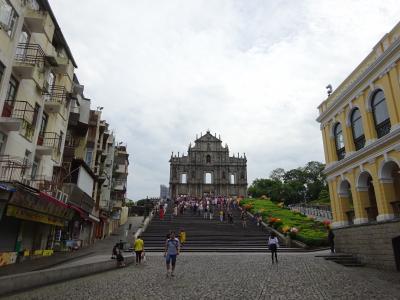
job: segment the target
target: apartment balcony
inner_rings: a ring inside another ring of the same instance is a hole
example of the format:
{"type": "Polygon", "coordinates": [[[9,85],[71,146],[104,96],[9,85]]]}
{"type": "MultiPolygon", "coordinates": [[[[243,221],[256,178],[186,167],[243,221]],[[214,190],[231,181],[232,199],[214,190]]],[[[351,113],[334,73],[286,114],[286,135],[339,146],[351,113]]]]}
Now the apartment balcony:
{"type": "Polygon", "coordinates": [[[55,50],[55,54],[46,56],[47,61],[49,62],[52,67],[53,70],[58,73],[67,73],[68,71],[69,61],[68,57],[63,56],[58,53],[55,50]]]}
{"type": "Polygon", "coordinates": [[[15,56],[15,60],[13,66],[13,72],[17,75],[22,79],[30,79],[34,81],[39,88],[41,88],[44,86],[45,78],[44,66],[45,60],[45,54],[41,47],[37,44],[20,43],[17,47],[15,56]]]}
{"type": "Polygon", "coordinates": [[[33,136],[34,131],[36,114],[33,106],[26,101],[18,101],[8,100],[5,101],[0,119],[0,128],[6,133],[13,131],[20,131],[23,136],[29,140],[31,140],[33,136]]]}
{"type": "Polygon", "coordinates": [[[24,22],[25,24],[31,32],[38,33],[46,33],[49,37],[52,29],[54,32],[54,25],[51,18],[50,14],[48,12],[40,10],[36,10],[29,8],[26,11],[24,18],[24,22]]]}
{"type": "Polygon", "coordinates": [[[28,172],[32,165],[28,162],[26,158],[8,155],[0,155],[0,181],[5,182],[12,182],[14,181],[23,182],[23,179],[28,172]]]}
{"type": "Polygon", "coordinates": [[[122,208],[123,202],[123,200],[119,199],[120,200],[116,200],[112,201],[112,205],[114,209],[122,208]]]}
{"type": "Polygon", "coordinates": [[[68,93],[64,86],[54,85],[53,85],[47,89],[43,91],[44,99],[45,100],[44,107],[45,111],[49,113],[59,113],[61,109],[62,106],[66,104],[68,93]]]}
{"type": "Polygon", "coordinates": [[[119,179],[115,179],[117,180],[114,180],[113,185],[113,189],[114,191],[125,192],[126,190],[126,180],[122,179],[123,180],[119,179]]]}
{"type": "Polygon", "coordinates": [[[128,172],[127,168],[125,164],[117,164],[114,171],[116,173],[123,174],[127,174],[128,172]]]}
{"type": "Polygon", "coordinates": [[[44,132],[43,134],[39,134],[39,136],[37,142],[36,154],[39,156],[48,155],[57,156],[57,154],[59,155],[61,147],[61,143],[62,143],[61,137],[58,133],[54,132],[44,132]]]}

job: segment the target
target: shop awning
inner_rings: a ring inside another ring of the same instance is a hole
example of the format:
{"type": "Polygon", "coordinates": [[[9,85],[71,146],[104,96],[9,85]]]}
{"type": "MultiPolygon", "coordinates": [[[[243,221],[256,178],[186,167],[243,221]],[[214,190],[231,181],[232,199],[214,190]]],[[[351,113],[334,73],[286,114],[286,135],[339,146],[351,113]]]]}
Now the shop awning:
{"type": "Polygon", "coordinates": [[[2,182],[0,184],[0,190],[4,190],[8,192],[16,192],[16,188],[15,187],[2,182]]]}
{"type": "Polygon", "coordinates": [[[100,222],[100,219],[95,216],[91,214],[89,214],[89,219],[95,222],[100,222]]]}
{"type": "Polygon", "coordinates": [[[86,219],[88,216],[88,214],[86,213],[80,208],[72,204],[68,204],[69,207],[79,213],[80,217],[84,219],[86,219]]]}
{"type": "Polygon", "coordinates": [[[68,205],[61,201],[48,194],[43,192],[39,192],[39,197],[50,202],[51,202],[56,205],[61,206],[65,208],[69,208],[68,205]]]}

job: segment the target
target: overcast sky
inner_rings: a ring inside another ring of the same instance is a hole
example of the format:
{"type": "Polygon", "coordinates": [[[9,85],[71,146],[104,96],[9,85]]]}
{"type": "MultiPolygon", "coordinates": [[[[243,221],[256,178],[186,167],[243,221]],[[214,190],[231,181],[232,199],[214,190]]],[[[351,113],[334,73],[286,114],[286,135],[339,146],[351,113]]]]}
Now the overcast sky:
{"type": "Polygon", "coordinates": [[[324,161],[323,149],[316,108],[326,97],[325,86],[330,82],[335,88],[361,61],[386,32],[390,31],[400,19],[400,6],[397,0],[378,1],[374,0],[312,0],[308,1],[250,0],[235,1],[213,0],[202,1],[190,0],[173,1],[129,0],[49,0],[78,65],[77,75],[85,87],[85,95],[92,99],[92,107],[104,106],[103,116],[115,131],[118,141],[127,142],[130,159],[128,186],[128,197],[136,200],[146,196],[159,196],[159,185],[169,182],[169,159],[172,151],[182,153],[200,132],[210,131],[219,134],[233,152],[247,153],[249,185],[254,178],[267,177],[274,168],[281,167],[288,169],[300,166],[311,160],[324,161]]]}

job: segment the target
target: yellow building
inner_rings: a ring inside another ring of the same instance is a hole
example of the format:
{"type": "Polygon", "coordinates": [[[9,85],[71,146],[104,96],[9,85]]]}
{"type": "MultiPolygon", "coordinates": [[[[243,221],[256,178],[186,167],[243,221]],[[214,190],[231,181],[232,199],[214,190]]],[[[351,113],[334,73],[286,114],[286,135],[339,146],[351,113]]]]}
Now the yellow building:
{"type": "Polygon", "coordinates": [[[320,104],[318,121],[321,125],[326,163],[325,171],[328,181],[336,236],[337,250],[357,254],[365,262],[388,268],[394,268],[397,254],[399,256],[398,267],[400,269],[400,256],[397,236],[400,236],[400,85],[400,23],[398,23],[391,32],[385,35],[376,45],[371,52],[325,101],[320,104]],[[382,261],[369,254],[369,245],[382,244],[382,261]]]}

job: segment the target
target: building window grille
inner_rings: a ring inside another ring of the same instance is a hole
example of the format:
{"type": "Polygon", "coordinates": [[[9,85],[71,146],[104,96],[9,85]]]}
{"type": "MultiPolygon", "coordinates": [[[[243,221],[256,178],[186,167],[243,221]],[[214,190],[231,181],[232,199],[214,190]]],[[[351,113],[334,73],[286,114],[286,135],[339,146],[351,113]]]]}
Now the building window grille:
{"type": "Polygon", "coordinates": [[[359,109],[355,109],[352,113],[351,118],[351,124],[353,135],[354,142],[356,150],[359,150],[365,146],[365,138],[360,111],[359,109]]]}
{"type": "Polygon", "coordinates": [[[378,90],[374,95],[372,101],[372,107],[375,125],[375,127],[377,134],[378,138],[380,138],[389,133],[391,129],[391,125],[390,118],[388,113],[386,101],[384,93],[382,90],[378,90]]]}
{"type": "Polygon", "coordinates": [[[15,10],[8,0],[0,0],[0,28],[4,30],[7,34],[7,35],[11,37],[14,31],[15,26],[16,28],[17,20],[18,16],[15,10]]]}
{"type": "Polygon", "coordinates": [[[210,173],[205,173],[205,184],[212,184],[212,174],[210,173]]]}
{"type": "Polygon", "coordinates": [[[345,156],[345,151],[344,138],[342,130],[342,127],[340,123],[337,123],[335,126],[334,133],[336,146],[336,150],[338,159],[339,160],[343,159],[345,156]]]}
{"type": "Polygon", "coordinates": [[[11,76],[11,77],[8,84],[6,96],[6,100],[10,101],[14,101],[16,98],[16,96],[18,88],[18,81],[14,78],[16,77],[11,76]]]}

